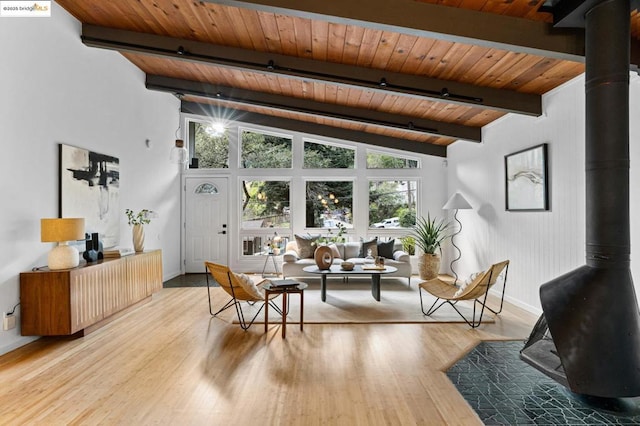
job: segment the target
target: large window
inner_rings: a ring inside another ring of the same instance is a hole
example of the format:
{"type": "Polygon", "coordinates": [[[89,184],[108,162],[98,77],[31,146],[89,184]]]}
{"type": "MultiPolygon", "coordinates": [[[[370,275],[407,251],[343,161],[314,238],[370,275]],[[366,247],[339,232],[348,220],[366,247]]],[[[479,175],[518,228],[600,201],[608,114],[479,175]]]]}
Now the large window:
{"type": "Polygon", "coordinates": [[[242,181],[242,229],[261,228],[273,227],[280,228],[290,228],[290,181],[260,180],[242,181]]]}
{"type": "Polygon", "coordinates": [[[246,168],[292,168],[292,138],[266,134],[245,130],[241,132],[241,167],[246,168]]]}
{"type": "Polygon", "coordinates": [[[304,163],[303,168],[308,169],[337,168],[354,168],[355,162],[355,149],[314,142],[304,141],[304,163]]]}
{"type": "Polygon", "coordinates": [[[390,228],[409,227],[415,224],[416,217],[417,195],[417,181],[378,180],[380,181],[369,181],[369,227],[374,228],[390,228]]]}
{"type": "Polygon", "coordinates": [[[370,151],[367,151],[367,169],[413,169],[419,167],[419,160],[408,157],[403,157],[370,151]]]}
{"type": "MultiPolygon", "coordinates": [[[[240,261],[240,267],[248,271],[262,270],[266,254],[282,255],[294,234],[320,234],[331,238],[339,234],[346,240],[373,237],[395,239],[407,233],[409,227],[414,225],[417,211],[427,212],[433,203],[421,196],[421,167],[433,168],[440,165],[439,159],[420,154],[355,143],[347,140],[334,139],[260,126],[250,123],[229,122],[226,129],[216,129],[213,118],[186,116],[188,146],[192,158],[198,158],[200,170],[184,169],[186,176],[219,176],[227,178],[230,219],[227,231],[237,251],[229,254],[229,262],[240,261]]],[[[445,175],[445,171],[439,168],[433,173],[445,175]]]]}
{"type": "Polygon", "coordinates": [[[353,227],[353,181],[306,181],[306,228],[336,228],[340,225],[349,228],[353,227]]]}
{"type": "Polygon", "coordinates": [[[229,141],[227,132],[223,127],[217,126],[211,123],[204,123],[189,121],[189,133],[192,164],[194,163],[193,159],[197,159],[199,168],[228,168],[229,164],[228,160],[229,156],[229,141]]]}

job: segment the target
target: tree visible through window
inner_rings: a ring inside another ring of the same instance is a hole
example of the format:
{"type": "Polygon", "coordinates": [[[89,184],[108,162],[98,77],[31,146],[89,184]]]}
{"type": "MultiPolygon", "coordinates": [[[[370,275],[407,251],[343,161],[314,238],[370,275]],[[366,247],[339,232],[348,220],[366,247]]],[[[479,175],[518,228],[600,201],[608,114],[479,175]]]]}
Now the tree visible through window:
{"type": "Polygon", "coordinates": [[[242,134],[241,168],[292,168],[292,142],[291,138],[270,135],[248,131],[244,130],[242,134]]]}
{"type": "Polygon", "coordinates": [[[210,124],[205,124],[193,121],[189,123],[190,130],[189,134],[190,140],[190,145],[193,147],[192,158],[198,158],[199,168],[228,168],[229,146],[229,140],[226,130],[221,133],[210,124]]]}
{"type": "Polygon", "coordinates": [[[243,229],[273,227],[290,228],[290,183],[287,181],[270,181],[254,180],[254,181],[242,181],[242,195],[243,229]]]}
{"type": "Polygon", "coordinates": [[[367,169],[397,169],[418,168],[419,164],[418,160],[414,159],[379,153],[368,151],[367,154],[367,169]]]}
{"type": "Polygon", "coordinates": [[[304,141],[304,163],[303,167],[307,169],[336,168],[354,168],[355,160],[355,149],[319,143],[304,141]]]}
{"type": "Polygon", "coordinates": [[[416,220],[417,190],[417,181],[397,181],[385,180],[383,181],[370,181],[369,186],[369,227],[384,228],[410,227],[414,225],[416,220]]]}
{"type": "Polygon", "coordinates": [[[306,228],[337,228],[339,223],[343,225],[347,228],[353,228],[353,181],[308,181],[306,184],[306,228]]]}

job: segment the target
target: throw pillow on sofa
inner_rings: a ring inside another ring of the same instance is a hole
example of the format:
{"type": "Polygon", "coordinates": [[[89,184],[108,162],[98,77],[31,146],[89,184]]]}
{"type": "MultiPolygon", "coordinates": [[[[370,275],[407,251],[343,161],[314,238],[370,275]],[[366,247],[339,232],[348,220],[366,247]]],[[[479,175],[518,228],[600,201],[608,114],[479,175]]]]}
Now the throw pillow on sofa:
{"type": "Polygon", "coordinates": [[[377,243],[377,237],[376,237],[371,240],[367,241],[363,241],[361,237],[361,250],[358,257],[363,258],[364,258],[368,255],[368,250],[371,250],[371,256],[375,257],[378,256],[377,243]]]}
{"type": "Polygon", "coordinates": [[[330,244],[329,247],[335,260],[341,258],[341,254],[336,244],[330,244]]]}
{"type": "Polygon", "coordinates": [[[298,253],[300,258],[312,258],[314,254],[319,236],[320,235],[314,235],[302,236],[294,233],[298,249],[298,253]]]}
{"type": "Polygon", "coordinates": [[[394,255],[394,249],[395,239],[392,239],[386,242],[382,241],[377,241],[377,255],[389,259],[393,259],[394,255]]]}

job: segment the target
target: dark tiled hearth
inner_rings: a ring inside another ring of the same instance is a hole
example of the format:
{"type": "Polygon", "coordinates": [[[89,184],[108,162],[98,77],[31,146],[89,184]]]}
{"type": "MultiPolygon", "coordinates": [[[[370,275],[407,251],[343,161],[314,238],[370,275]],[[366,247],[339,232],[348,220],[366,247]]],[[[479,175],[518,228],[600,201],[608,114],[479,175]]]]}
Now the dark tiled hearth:
{"type": "Polygon", "coordinates": [[[448,370],[447,374],[450,379],[486,425],[640,425],[640,416],[630,417],[623,417],[593,410],[576,401],[563,386],[552,380],[519,359],[519,352],[525,343],[518,341],[507,342],[482,342],[466,356],[448,370]]]}

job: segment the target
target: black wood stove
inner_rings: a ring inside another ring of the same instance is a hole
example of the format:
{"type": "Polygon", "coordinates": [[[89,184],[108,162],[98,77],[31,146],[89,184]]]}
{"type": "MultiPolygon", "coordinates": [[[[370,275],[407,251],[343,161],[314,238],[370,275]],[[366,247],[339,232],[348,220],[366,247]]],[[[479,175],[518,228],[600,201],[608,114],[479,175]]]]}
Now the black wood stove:
{"type": "Polygon", "coordinates": [[[608,399],[640,396],[640,314],[630,270],[629,155],[630,0],[602,0],[582,1],[561,0],[544,5],[544,9],[553,13],[556,26],[585,27],[586,83],[586,264],[541,286],[540,295],[543,314],[521,353],[522,359],[570,389],[574,393],[588,397],[608,399]]]}

